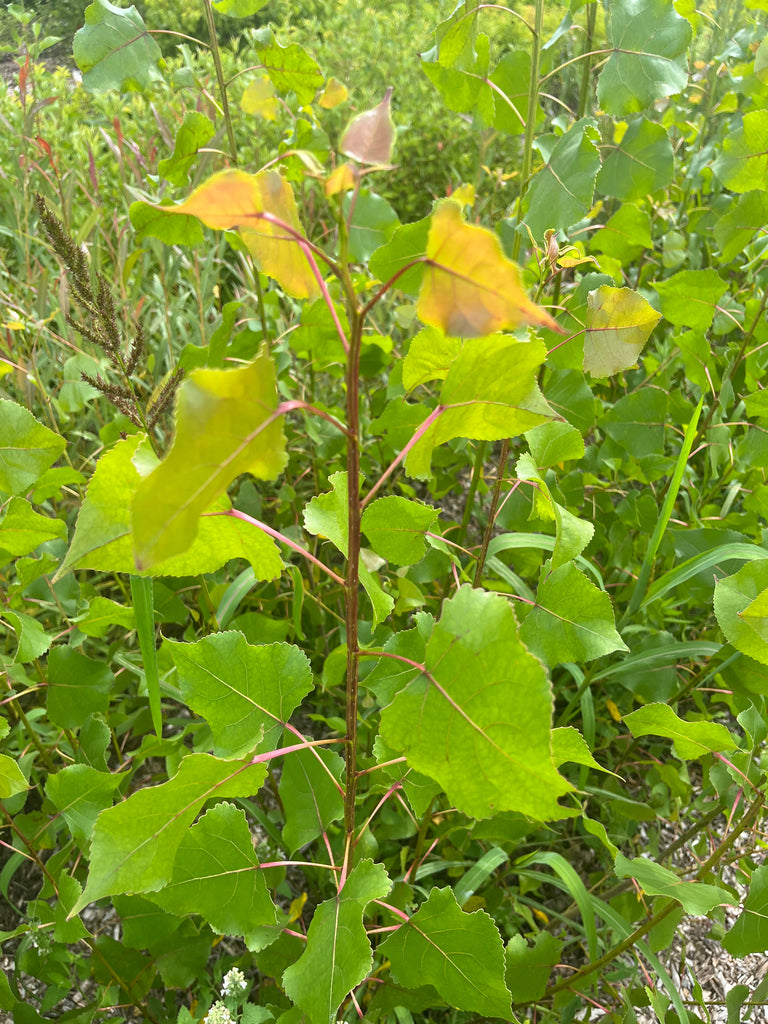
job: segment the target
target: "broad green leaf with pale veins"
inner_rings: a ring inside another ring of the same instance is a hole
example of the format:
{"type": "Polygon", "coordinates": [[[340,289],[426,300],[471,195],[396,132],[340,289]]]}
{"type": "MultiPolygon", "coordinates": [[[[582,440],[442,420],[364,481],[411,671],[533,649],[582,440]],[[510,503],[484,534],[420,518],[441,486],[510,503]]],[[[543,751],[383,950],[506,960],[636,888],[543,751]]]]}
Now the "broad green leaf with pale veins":
{"type": "Polygon", "coordinates": [[[739,918],[723,938],[722,945],[732,956],[742,957],[754,952],[765,952],[768,948],[768,864],[763,864],[756,868],[751,877],[748,895],[739,918]]]}
{"type": "Polygon", "coordinates": [[[10,757],[0,753],[0,799],[7,799],[19,793],[26,791],[30,787],[26,779],[15,761],[10,757]]]}
{"type": "Polygon", "coordinates": [[[425,533],[438,517],[438,509],[399,496],[391,495],[376,500],[364,510],[361,523],[362,530],[374,551],[381,557],[398,565],[412,565],[419,561],[426,552],[425,533]]]}
{"type": "Polygon", "coordinates": [[[55,539],[66,539],[66,525],[62,520],[50,518],[35,512],[30,503],[21,497],[13,497],[7,505],[0,519],[0,565],[4,560],[4,556],[17,557],[28,554],[36,549],[42,543],[55,539]]]}
{"type": "Polygon", "coordinates": [[[768,559],[759,559],[745,565],[734,575],[716,581],[714,596],[714,610],[719,624],[729,642],[738,650],[763,664],[768,664],[768,638],[764,624],[765,616],[761,605],[765,603],[762,596],[768,588],[768,559]],[[752,607],[752,614],[747,617],[745,612],[752,607]],[[753,607],[755,601],[760,598],[760,602],[753,607]]]}
{"type": "Polygon", "coordinates": [[[28,491],[56,460],[66,447],[66,440],[36,420],[30,412],[15,402],[3,399],[0,403],[0,491],[11,494],[20,495],[28,491]]]}
{"type": "Polygon", "coordinates": [[[434,889],[416,913],[379,947],[380,954],[390,960],[392,978],[406,989],[431,984],[451,1006],[475,1014],[516,1022],[511,1013],[511,997],[505,983],[504,950],[500,934],[491,917],[483,909],[468,914],[461,910],[451,889],[434,889]]]}
{"type": "Polygon", "coordinates": [[[686,52],[692,33],[690,24],[676,12],[672,0],[613,0],[607,8],[607,26],[608,44],[612,52],[598,79],[597,95],[600,106],[609,114],[627,114],[647,108],[656,100],[680,92],[687,84],[686,52]]]}
{"type": "Polygon", "coordinates": [[[536,937],[534,946],[530,947],[522,934],[513,935],[506,946],[506,982],[516,1002],[536,1001],[542,997],[546,988],[552,968],[561,960],[563,942],[548,932],[542,930],[536,937]]]}
{"type": "Polygon", "coordinates": [[[127,90],[145,88],[152,80],[162,80],[161,70],[162,53],[135,7],[120,8],[105,0],[97,0],[85,9],[85,24],[75,35],[73,42],[73,55],[78,66],[83,73],[83,86],[91,91],[100,92],[115,89],[127,90]]]}
{"type": "Polygon", "coordinates": [[[575,727],[568,726],[555,728],[552,732],[553,761],[558,767],[565,763],[573,763],[593,768],[604,772],[608,771],[595,760],[585,739],[575,727]]]}
{"type": "Polygon", "coordinates": [[[109,694],[114,687],[115,679],[105,660],[92,660],[71,647],[59,646],[50,651],[48,659],[47,707],[51,720],[63,729],[78,729],[86,716],[95,712],[105,712],[109,704],[109,694]]]}
{"type": "Polygon", "coordinates": [[[192,644],[166,640],[178,672],[182,696],[189,707],[207,721],[212,730],[215,754],[219,757],[241,757],[259,747],[264,748],[264,739],[274,745],[282,733],[284,725],[312,687],[312,676],[308,659],[298,648],[288,644],[249,645],[241,632],[229,631],[206,637],[192,644]]]}
{"type": "Polygon", "coordinates": [[[292,853],[321,835],[329,825],[343,817],[344,809],[342,790],[340,784],[344,769],[344,761],[338,753],[327,748],[306,748],[286,755],[280,779],[279,793],[285,814],[285,823],[282,835],[288,851],[292,853]]]}
{"type": "Polygon", "coordinates": [[[237,229],[263,272],[277,281],[285,291],[297,298],[315,298],[319,293],[319,286],[301,247],[304,238],[291,185],[275,169],[254,174],[231,169],[215,174],[200,186],[185,200],[173,206],[154,207],[162,218],[172,214],[184,217],[193,215],[208,227],[219,230],[237,229]],[[269,217],[276,218],[279,223],[272,222],[269,217]]]}
{"type": "Polygon", "coordinates": [[[417,333],[412,339],[407,353],[402,364],[402,373],[403,387],[409,392],[419,385],[434,380],[443,380],[447,377],[451,364],[461,350],[462,344],[460,339],[451,337],[434,327],[427,326],[417,333]]]}
{"type": "MultiPolygon", "coordinates": [[[[342,554],[347,555],[348,547],[348,515],[347,476],[346,472],[336,472],[329,477],[332,491],[314,497],[307,505],[304,511],[305,528],[312,534],[326,537],[342,554]]],[[[373,607],[375,624],[384,619],[394,608],[394,599],[384,591],[377,577],[366,568],[361,562],[359,566],[359,579],[371,601],[373,607]]]]}
{"type": "Polygon", "coordinates": [[[311,1024],[331,1024],[336,1020],[338,1008],[349,992],[365,978],[372,965],[372,950],[363,923],[363,914],[367,905],[374,899],[383,899],[392,885],[383,866],[363,859],[349,875],[341,891],[316,909],[308,932],[306,950],[283,974],[282,981],[285,992],[295,1005],[301,1008],[311,1024]]]}
{"type": "Polygon", "coordinates": [[[56,773],[49,775],[46,784],[46,795],[64,818],[71,833],[82,847],[89,843],[98,814],[113,804],[116,789],[124,779],[124,774],[99,771],[87,764],[73,764],[65,767],[56,773]]]}
{"type": "Polygon", "coordinates": [[[248,473],[261,479],[275,479],[286,464],[285,440],[281,418],[273,418],[278,402],[274,365],[265,346],[250,364],[236,369],[199,369],[190,374],[177,393],[176,434],[168,455],[137,487],[133,507],[134,547],[137,567],[143,569],[186,550],[196,537],[200,517],[237,476],[248,473]]]}
{"type": "Polygon", "coordinates": [[[736,749],[737,745],[730,733],[724,726],[716,722],[700,721],[689,722],[679,718],[669,705],[662,703],[650,703],[624,716],[623,721],[634,736],[656,735],[673,739],[676,752],[681,759],[694,759],[711,752],[736,749]]]}
{"type": "Polygon", "coordinates": [[[620,878],[633,877],[648,895],[671,897],[681,903],[686,913],[697,916],[704,916],[716,906],[723,904],[735,905],[739,902],[730,892],[717,886],[696,882],[684,882],[673,872],[647,859],[640,857],[630,860],[618,853],[615,863],[615,873],[620,878]]]}
{"type": "Polygon", "coordinates": [[[597,179],[597,186],[602,193],[626,201],[637,200],[670,184],[674,176],[674,158],[672,144],[663,126],[642,117],[631,123],[618,145],[604,158],[604,162],[597,179]]]}
{"type": "Polygon", "coordinates": [[[768,191],[768,110],[759,110],[746,113],[743,118],[741,129],[726,137],[723,143],[722,151],[713,164],[713,170],[724,186],[734,192],[743,193],[755,189],[768,191]]]}
{"type": "Polygon", "coordinates": [[[575,123],[556,143],[548,161],[534,177],[526,194],[524,223],[528,226],[537,242],[542,243],[546,229],[564,229],[582,219],[591,208],[596,177],[600,168],[600,160],[597,144],[600,139],[596,123],[592,118],[585,118],[575,123]]]}
{"type": "MultiPolygon", "coordinates": [[[[143,476],[160,464],[151,451],[145,435],[138,434],[119,441],[99,459],[79,513],[71,546],[57,574],[57,579],[71,569],[85,567],[101,571],[135,573],[131,524],[131,509],[136,490],[143,476]]],[[[147,574],[154,576],[181,576],[215,571],[232,558],[245,558],[250,562],[258,579],[274,579],[284,567],[274,541],[259,529],[230,516],[204,514],[199,518],[196,538],[185,552],[156,563],[147,574]]],[[[225,495],[205,511],[225,513],[232,505],[225,495]]]]}
{"type": "Polygon", "coordinates": [[[158,173],[167,181],[176,186],[188,185],[190,171],[196,161],[199,148],[207,144],[215,135],[215,127],[208,117],[197,111],[189,111],[185,114],[183,122],[177,133],[172,156],[158,162],[158,173]]]}
{"type": "Polygon", "coordinates": [[[597,378],[604,378],[633,366],[652,332],[661,317],[642,296],[627,288],[615,288],[604,285],[589,294],[584,347],[584,370],[597,378]]]}
{"type": "Polygon", "coordinates": [[[683,326],[702,331],[708,330],[712,323],[718,304],[726,292],[728,287],[726,283],[714,269],[682,271],[663,281],[654,282],[653,286],[659,296],[662,314],[668,320],[677,326],[683,326]]]}
{"type": "Polygon", "coordinates": [[[183,836],[177,849],[171,879],[159,892],[149,894],[154,903],[177,915],[200,914],[218,933],[248,937],[251,931],[262,926],[276,924],[276,910],[268,892],[253,845],[253,841],[244,812],[228,802],[222,802],[209,809],[183,836]]]}
{"type": "Polygon", "coordinates": [[[176,775],[168,782],[134,792],[127,800],[102,812],[98,817],[94,831],[90,869],[86,889],[71,913],[77,913],[89,903],[104,896],[128,892],[153,892],[170,882],[175,855],[182,840],[205,802],[212,798],[250,796],[260,788],[266,774],[264,765],[250,765],[248,759],[240,762],[220,760],[203,753],[184,756],[176,775]]]}
{"type": "Polygon", "coordinates": [[[439,782],[454,805],[471,817],[484,818],[505,810],[514,810],[541,821],[561,817],[566,813],[556,799],[573,788],[554,768],[551,755],[552,690],[541,662],[527,651],[520,640],[514,611],[504,598],[464,586],[445,604],[427,645],[424,666],[381,713],[381,737],[390,747],[405,754],[409,765],[439,782]]]}
{"type": "Polygon", "coordinates": [[[465,224],[461,205],[451,200],[440,202],[432,216],[426,252],[427,261],[417,307],[417,314],[423,322],[440,328],[447,334],[462,337],[476,337],[527,323],[558,329],[556,323],[544,309],[531,302],[522,287],[519,268],[504,256],[499,238],[487,228],[465,224]]]}
{"type": "Polygon", "coordinates": [[[553,413],[540,391],[536,379],[536,371],[546,357],[546,350],[540,341],[521,342],[506,333],[466,341],[451,364],[440,392],[439,407],[444,410],[413,447],[406,458],[406,469],[409,474],[422,478],[429,477],[432,452],[438,445],[457,437],[485,440],[498,440],[524,432],[552,417],[553,413]]]}
{"type": "Polygon", "coordinates": [[[295,92],[300,104],[304,105],[312,102],[317,91],[323,84],[323,75],[318,65],[302,46],[296,43],[280,46],[269,26],[256,31],[252,37],[258,54],[259,63],[265,67],[276,89],[282,93],[295,92]]]}
{"type": "Polygon", "coordinates": [[[535,605],[526,616],[521,627],[521,637],[524,643],[550,667],[569,661],[589,661],[618,650],[628,650],[615,628],[613,611],[608,594],[601,590],[569,561],[549,574],[538,586],[535,605]]]}

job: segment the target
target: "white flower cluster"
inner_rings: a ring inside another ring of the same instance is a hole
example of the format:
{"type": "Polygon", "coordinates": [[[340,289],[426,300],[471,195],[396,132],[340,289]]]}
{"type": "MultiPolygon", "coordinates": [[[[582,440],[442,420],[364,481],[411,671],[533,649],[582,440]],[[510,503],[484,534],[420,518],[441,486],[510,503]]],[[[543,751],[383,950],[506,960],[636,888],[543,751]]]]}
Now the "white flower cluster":
{"type": "Polygon", "coordinates": [[[235,1024],[234,1019],[231,1015],[229,1010],[221,1002],[217,1002],[211,1008],[204,1020],[204,1024],[235,1024]]]}
{"type": "Polygon", "coordinates": [[[241,970],[237,968],[233,968],[223,977],[222,988],[222,997],[237,996],[243,994],[247,988],[245,978],[241,970]]]}

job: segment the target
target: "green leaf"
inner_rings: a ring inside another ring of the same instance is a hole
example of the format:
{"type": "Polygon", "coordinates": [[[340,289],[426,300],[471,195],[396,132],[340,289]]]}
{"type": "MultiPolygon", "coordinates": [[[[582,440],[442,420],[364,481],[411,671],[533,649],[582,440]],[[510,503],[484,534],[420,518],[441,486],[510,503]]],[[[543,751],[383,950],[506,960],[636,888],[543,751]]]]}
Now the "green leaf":
{"type": "Polygon", "coordinates": [[[615,863],[615,872],[618,878],[634,878],[648,895],[670,897],[682,905],[686,913],[696,916],[705,916],[716,906],[724,904],[737,906],[738,900],[730,892],[717,886],[696,882],[684,882],[673,872],[651,861],[641,857],[630,860],[618,853],[615,863]]]}
{"type": "Polygon", "coordinates": [[[261,10],[269,0],[212,0],[212,7],[218,12],[232,17],[243,18],[249,17],[261,10]]]}
{"type": "Polygon", "coordinates": [[[451,889],[432,889],[429,896],[416,913],[379,947],[380,954],[390,960],[392,978],[407,989],[431,984],[451,1006],[475,1014],[500,1018],[515,1024],[515,1019],[511,1014],[511,997],[505,983],[504,951],[501,937],[491,917],[481,909],[469,914],[461,910],[451,889]]]}
{"type": "Polygon", "coordinates": [[[145,681],[152,721],[157,737],[162,739],[162,714],[159,676],[155,638],[155,619],[153,599],[153,582],[151,578],[131,575],[130,579],[131,595],[136,621],[137,636],[143,663],[145,681]]]}
{"type": "Polygon", "coordinates": [[[550,731],[552,695],[543,665],[522,646],[513,609],[503,598],[464,586],[446,603],[427,645],[424,665],[381,713],[381,737],[391,748],[404,753],[410,766],[439,782],[454,805],[471,817],[484,818],[504,810],[515,810],[539,820],[562,817],[566,812],[557,804],[557,797],[571,790],[570,784],[557,773],[552,763],[550,731]]]}
{"type": "Polygon", "coordinates": [[[524,433],[532,455],[538,469],[548,468],[570,460],[581,459],[585,453],[584,442],[580,431],[569,423],[558,421],[551,421],[532,428],[524,433]]]}
{"type": "Polygon", "coordinates": [[[214,749],[217,757],[234,758],[274,745],[282,734],[284,725],[312,687],[312,675],[308,659],[298,648],[284,643],[256,646],[247,643],[241,632],[227,631],[206,637],[194,643],[185,643],[169,640],[165,642],[179,674],[179,683],[185,703],[208,722],[213,734],[214,749]]]}
{"type": "Polygon", "coordinates": [[[399,496],[391,495],[376,500],[365,508],[361,522],[361,528],[374,551],[381,557],[398,565],[413,565],[420,561],[426,552],[425,534],[438,518],[438,509],[399,496]]]}
{"type": "Polygon", "coordinates": [[[722,939],[722,946],[731,956],[742,957],[755,952],[765,952],[768,948],[768,864],[761,864],[752,873],[748,894],[739,917],[722,939]]]}
{"type": "Polygon", "coordinates": [[[89,714],[107,711],[109,704],[109,695],[115,684],[114,676],[106,663],[88,658],[71,647],[60,646],[53,649],[48,656],[48,673],[47,704],[49,717],[55,724],[64,729],[76,729],[89,714]]]}
{"type": "Polygon", "coordinates": [[[567,564],[579,555],[590,542],[594,534],[594,524],[578,518],[554,500],[544,479],[530,454],[524,452],[519,456],[516,467],[517,479],[529,481],[535,484],[533,491],[533,505],[530,519],[539,518],[555,522],[556,532],[550,569],[555,570],[567,564]]]}
{"type": "Polygon", "coordinates": [[[299,44],[293,43],[285,47],[280,45],[269,27],[255,31],[253,38],[258,57],[258,62],[263,65],[277,90],[282,93],[294,91],[301,106],[312,102],[318,89],[322,87],[324,79],[318,65],[299,44]]]}
{"type": "Polygon", "coordinates": [[[29,789],[29,785],[15,760],[7,755],[0,754],[0,799],[7,799],[29,789]]]}
{"type": "Polygon", "coordinates": [[[600,138],[595,119],[584,118],[573,124],[554,146],[547,162],[531,181],[524,200],[525,215],[523,219],[537,241],[543,242],[546,229],[566,229],[583,218],[591,209],[596,177],[600,168],[600,156],[597,148],[600,138]]]}
{"type": "Polygon", "coordinates": [[[690,722],[680,719],[669,705],[662,703],[650,703],[624,716],[623,721],[632,734],[637,737],[651,735],[667,737],[674,740],[676,755],[684,760],[699,758],[710,752],[737,749],[737,745],[725,726],[711,721],[696,721],[690,722]]]}
{"type": "Polygon", "coordinates": [[[125,773],[111,773],[97,770],[88,764],[67,765],[55,774],[49,775],[46,784],[46,795],[63,817],[71,833],[81,848],[85,848],[90,842],[95,822],[99,813],[112,805],[116,789],[125,777],[125,773]]]}
{"type": "Polygon", "coordinates": [[[168,245],[186,245],[192,247],[202,244],[205,236],[200,220],[191,214],[178,215],[176,204],[153,205],[143,201],[136,201],[129,206],[129,216],[136,233],[136,240],[141,241],[147,237],[156,237],[168,245]]]}
{"type": "Polygon", "coordinates": [[[125,91],[145,88],[152,81],[161,80],[162,53],[135,7],[124,9],[113,5],[107,0],[97,0],[85,9],[85,24],[75,35],[73,42],[73,55],[78,66],[83,73],[83,86],[94,93],[117,89],[125,91]]]}
{"type": "Polygon", "coordinates": [[[8,503],[0,521],[0,562],[31,553],[42,543],[55,539],[66,539],[67,535],[66,525],[62,520],[49,518],[34,511],[28,501],[20,497],[14,497],[8,503]]]}
{"type": "MultiPolygon", "coordinates": [[[[326,537],[346,557],[348,550],[348,515],[347,472],[335,472],[329,478],[332,490],[324,494],[315,496],[307,505],[303,515],[305,527],[309,533],[326,537]]],[[[385,619],[394,607],[394,599],[383,590],[378,578],[365,567],[361,562],[359,566],[359,578],[371,601],[374,615],[374,626],[385,619]]]]}
{"type": "Polygon", "coordinates": [[[8,610],[3,610],[0,619],[8,623],[16,633],[17,647],[13,662],[22,664],[34,661],[42,656],[49,648],[53,640],[53,635],[48,635],[38,621],[31,616],[21,612],[15,612],[8,610]]]}
{"type": "Polygon", "coordinates": [[[743,193],[753,190],[768,190],[768,182],[766,178],[766,152],[768,148],[768,110],[757,110],[746,113],[743,117],[741,128],[737,131],[727,135],[723,142],[721,154],[713,162],[712,169],[724,186],[734,192],[743,193]]]}
{"type": "Polygon", "coordinates": [[[460,339],[448,336],[435,327],[426,326],[412,338],[402,365],[402,374],[403,386],[408,393],[416,387],[433,380],[445,380],[453,361],[461,350],[462,344],[460,339]]]}
{"type": "Polygon", "coordinates": [[[173,863],[179,846],[203,805],[209,799],[252,795],[259,789],[266,775],[264,765],[251,765],[249,758],[241,762],[220,760],[203,753],[184,756],[175,775],[169,782],[135,791],[127,800],[102,812],[97,819],[93,837],[90,869],[86,889],[73,910],[76,914],[89,903],[104,896],[127,892],[151,892],[163,888],[171,880],[173,863]]]}
{"type": "MultiPolygon", "coordinates": [[[[85,567],[96,570],[135,573],[131,524],[131,510],[136,489],[144,476],[161,463],[151,451],[145,434],[136,434],[117,443],[99,459],[79,513],[71,546],[57,574],[57,579],[72,569],[85,567]]],[[[152,576],[182,576],[213,572],[232,558],[245,558],[250,562],[258,579],[272,579],[279,575],[284,566],[273,540],[260,530],[230,516],[204,514],[199,518],[196,538],[185,553],[162,560],[145,573],[152,576]]],[[[221,497],[208,511],[225,512],[232,507],[227,497],[221,497]]]]}
{"type": "Polygon", "coordinates": [[[568,726],[556,728],[552,731],[552,751],[554,764],[559,767],[563,763],[574,763],[596,769],[604,772],[608,771],[595,760],[585,739],[575,727],[568,726]]]}
{"type": "Polygon", "coordinates": [[[276,924],[276,908],[269,895],[244,812],[228,802],[222,802],[209,809],[192,827],[185,831],[177,848],[170,879],[159,892],[149,893],[152,901],[171,913],[179,915],[200,914],[217,933],[233,936],[243,936],[246,941],[255,929],[276,924]]]}
{"type": "Polygon", "coordinates": [[[331,1024],[336,1020],[338,1008],[349,992],[365,978],[372,966],[372,951],[362,920],[365,909],[371,901],[386,896],[391,886],[384,867],[369,860],[362,860],[356,865],[338,894],[316,908],[308,933],[306,949],[299,959],[284,972],[282,979],[283,988],[294,1004],[302,1009],[311,1024],[331,1024]]]}
{"type": "Polygon", "coordinates": [[[692,34],[691,25],[675,11],[672,0],[614,0],[606,12],[608,44],[612,52],[598,79],[597,97],[600,107],[609,114],[626,114],[645,109],[655,101],[682,91],[687,83],[686,51],[692,34]]]}
{"type": "Polygon", "coordinates": [[[633,366],[652,332],[661,317],[642,296],[627,288],[614,288],[604,285],[589,294],[584,347],[584,370],[597,378],[604,378],[633,366]]]}
{"type": "Polygon", "coordinates": [[[631,203],[623,203],[599,231],[591,237],[590,247],[620,261],[622,266],[626,266],[641,255],[643,251],[653,247],[650,216],[646,211],[631,203]]]}
{"type": "Polygon", "coordinates": [[[394,232],[390,240],[372,255],[369,265],[370,273],[382,282],[387,282],[400,273],[394,287],[412,296],[417,296],[423,279],[428,238],[431,224],[431,216],[417,222],[400,226],[394,232]],[[408,265],[412,263],[416,263],[412,268],[408,265]]]}
{"type": "Polygon", "coordinates": [[[183,122],[177,133],[172,156],[158,162],[158,174],[171,184],[177,186],[183,186],[189,184],[189,174],[197,158],[198,150],[209,142],[215,135],[215,127],[208,117],[197,111],[189,111],[185,113],[183,122]]]}
{"type": "Polygon", "coordinates": [[[521,627],[521,638],[528,648],[551,667],[561,663],[573,661],[590,661],[618,650],[628,650],[615,628],[613,611],[609,595],[598,588],[570,561],[548,574],[538,586],[535,605],[526,616],[521,627]]]}
{"type": "MultiPolygon", "coordinates": [[[[515,50],[504,55],[488,77],[495,89],[488,88],[493,100],[495,112],[493,127],[497,130],[513,135],[522,134],[525,130],[525,121],[528,111],[528,95],[531,72],[531,58],[527,50],[515,50]]],[[[536,126],[540,126],[544,119],[543,111],[537,101],[535,112],[536,126]]]]}
{"type": "Polygon", "coordinates": [[[178,391],[174,442],[166,458],[139,483],[133,503],[134,544],[137,567],[143,569],[183,552],[192,544],[197,533],[200,517],[239,475],[249,473],[261,479],[274,479],[282,470],[287,460],[282,420],[275,416],[277,397],[274,363],[264,347],[250,364],[237,369],[199,369],[191,373],[178,391]]]}
{"type": "Polygon", "coordinates": [[[720,249],[720,257],[723,262],[728,262],[741,253],[758,231],[763,230],[768,220],[768,196],[764,191],[753,190],[739,196],[737,202],[731,206],[730,210],[717,220],[714,227],[714,235],[720,249]]]}
{"type": "Polygon", "coordinates": [[[408,474],[421,478],[429,477],[433,449],[457,436],[480,440],[497,440],[520,434],[551,417],[552,412],[539,390],[536,377],[538,368],[545,359],[546,351],[541,341],[521,342],[508,334],[497,334],[466,341],[451,365],[440,392],[439,406],[445,409],[412,448],[405,461],[408,474]]]}
{"type": "MultiPolygon", "coordinates": [[[[349,226],[349,254],[352,261],[366,264],[374,252],[389,241],[400,223],[395,211],[385,199],[374,193],[362,192],[357,196],[349,226]]],[[[351,201],[350,197],[346,196],[343,203],[344,216],[348,218],[351,201]]]]}
{"type": "Polygon", "coordinates": [[[309,748],[290,753],[285,757],[279,785],[279,792],[285,815],[283,838],[289,852],[293,853],[323,834],[329,825],[343,817],[344,809],[342,790],[340,784],[344,769],[344,761],[338,754],[327,748],[309,748]]]}
{"type": "Polygon", "coordinates": [[[103,637],[115,626],[120,626],[127,631],[135,627],[135,617],[133,608],[118,603],[102,596],[96,596],[90,600],[87,611],[75,620],[81,633],[89,637],[103,637]]]}
{"type": "Polygon", "coordinates": [[[42,475],[56,460],[66,447],[66,440],[37,421],[30,412],[12,401],[0,399],[0,490],[11,495],[21,495],[31,489],[42,475]]]}
{"type": "MultiPolygon", "coordinates": [[[[287,337],[292,350],[302,357],[312,357],[324,370],[328,364],[334,363],[344,367],[345,361],[345,352],[333,317],[325,300],[321,298],[310,304],[305,304],[301,312],[299,324],[287,337]]],[[[349,322],[343,307],[334,305],[336,315],[346,336],[349,336],[349,322]]]]}
{"type": "Polygon", "coordinates": [[[768,638],[764,634],[764,600],[763,595],[768,588],[768,559],[762,558],[744,565],[736,574],[717,580],[714,593],[714,611],[721,629],[730,643],[738,650],[763,664],[768,664],[768,638]],[[745,619],[744,613],[760,596],[761,602],[752,608],[752,615],[745,619]]]}
{"type": "Polygon", "coordinates": [[[618,144],[604,158],[603,165],[597,177],[597,187],[603,194],[625,201],[635,200],[668,186],[674,178],[674,157],[671,143],[664,126],[641,117],[631,123],[618,144]]]}
{"type": "Polygon", "coordinates": [[[711,325],[718,304],[727,290],[728,286],[714,269],[682,271],[664,281],[652,283],[658,294],[663,316],[677,326],[685,326],[702,332],[708,330],[711,325]]]}
{"type": "Polygon", "coordinates": [[[506,963],[506,982],[515,1003],[534,1002],[542,997],[546,989],[552,969],[561,959],[563,942],[548,932],[543,931],[536,935],[533,947],[529,946],[522,934],[513,935],[508,942],[505,953],[506,963]]]}

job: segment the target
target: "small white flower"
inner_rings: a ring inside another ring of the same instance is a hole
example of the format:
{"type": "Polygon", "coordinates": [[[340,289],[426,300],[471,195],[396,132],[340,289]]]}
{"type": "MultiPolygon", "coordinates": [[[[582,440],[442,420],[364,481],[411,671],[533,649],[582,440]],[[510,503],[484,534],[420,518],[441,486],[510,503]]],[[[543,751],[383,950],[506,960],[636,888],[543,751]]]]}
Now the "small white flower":
{"type": "Polygon", "coordinates": [[[244,976],[240,968],[233,968],[224,976],[222,986],[222,994],[224,997],[237,996],[245,992],[247,986],[244,976]]]}
{"type": "Polygon", "coordinates": [[[217,1002],[212,1006],[205,1019],[203,1024],[235,1024],[234,1020],[229,1011],[221,1002],[217,1002]]]}

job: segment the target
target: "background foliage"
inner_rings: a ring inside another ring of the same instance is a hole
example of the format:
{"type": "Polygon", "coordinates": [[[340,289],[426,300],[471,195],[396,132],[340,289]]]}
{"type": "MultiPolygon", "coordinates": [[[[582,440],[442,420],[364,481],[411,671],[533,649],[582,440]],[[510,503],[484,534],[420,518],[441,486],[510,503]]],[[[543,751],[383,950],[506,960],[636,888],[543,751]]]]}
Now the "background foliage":
{"type": "MultiPolygon", "coordinates": [[[[0,152],[0,546],[3,707],[0,734],[2,949],[14,966],[0,982],[0,1008],[19,1020],[255,1021],[573,1019],[707,1021],[709,1009],[695,978],[684,993],[658,959],[684,915],[698,916],[734,957],[767,950],[763,817],[768,647],[766,512],[766,96],[766,6],[633,0],[501,10],[434,4],[243,4],[241,20],[203,3],[144,2],[132,16],[99,0],[89,10],[108,27],[74,39],[83,84],[59,61],[84,4],[10,5],[0,25],[8,59],[0,115],[8,144],[0,152]],[[146,26],[199,34],[201,43],[145,33],[146,26]]],[[[732,991],[727,1012],[757,1019],[766,993],[732,991]]]]}

